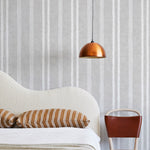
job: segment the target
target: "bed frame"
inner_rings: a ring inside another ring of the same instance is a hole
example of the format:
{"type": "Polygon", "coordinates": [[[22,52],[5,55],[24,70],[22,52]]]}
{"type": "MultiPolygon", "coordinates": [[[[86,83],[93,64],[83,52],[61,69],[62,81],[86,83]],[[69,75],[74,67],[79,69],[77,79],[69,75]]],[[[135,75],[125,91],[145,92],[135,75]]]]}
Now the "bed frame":
{"type": "Polygon", "coordinates": [[[97,103],[93,96],[92,97],[89,93],[82,89],[74,87],[67,87],[50,90],[42,91],[36,91],[28,89],[25,88],[18,84],[15,80],[5,73],[1,71],[0,72],[0,108],[3,108],[9,110],[14,113],[17,114],[21,113],[25,111],[37,109],[59,108],[63,108],[76,110],[81,112],[85,114],[91,122],[90,121],[89,127],[91,127],[99,136],[100,134],[100,117],[99,108],[97,103]]]}

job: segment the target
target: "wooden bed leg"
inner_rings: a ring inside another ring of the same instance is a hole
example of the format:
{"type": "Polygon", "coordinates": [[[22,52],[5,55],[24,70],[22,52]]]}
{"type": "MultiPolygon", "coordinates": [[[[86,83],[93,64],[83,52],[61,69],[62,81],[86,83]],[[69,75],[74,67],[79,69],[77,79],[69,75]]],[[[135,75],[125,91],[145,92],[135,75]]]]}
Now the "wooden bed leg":
{"type": "Polygon", "coordinates": [[[110,150],[113,150],[113,145],[112,138],[109,138],[109,142],[110,150]]]}

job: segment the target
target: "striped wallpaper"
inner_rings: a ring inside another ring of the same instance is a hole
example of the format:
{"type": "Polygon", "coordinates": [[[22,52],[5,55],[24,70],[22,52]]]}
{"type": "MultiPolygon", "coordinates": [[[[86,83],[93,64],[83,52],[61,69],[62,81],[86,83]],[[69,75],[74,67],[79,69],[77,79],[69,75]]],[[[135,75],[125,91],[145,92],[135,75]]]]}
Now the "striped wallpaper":
{"type": "MultiPolygon", "coordinates": [[[[141,150],[149,150],[150,130],[149,118],[150,112],[149,106],[150,78],[149,80],[150,72],[149,68],[150,62],[150,54],[149,50],[150,44],[149,30],[150,16],[149,12],[150,6],[149,0],[95,0],[95,13],[94,36],[95,41],[104,46],[107,57],[106,59],[93,59],[87,60],[78,58],[79,52],[82,46],[91,40],[91,0],[0,0],[0,69],[9,74],[25,87],[38,90],[51,89],[64,86],[78,86],[90,92],[96,99],[99,105],[101,113],[101,140],[102,150],[109,150],[108,141],[103,119],[104,115],[108,110],[116,108],[130,108],[135,109],[141,112],[143,116],[143,123],[139,148],[141,150]]],[[[129,146],[134,141],[129,141],[120,139],[115,141],[116,146],[129,146]]]]}

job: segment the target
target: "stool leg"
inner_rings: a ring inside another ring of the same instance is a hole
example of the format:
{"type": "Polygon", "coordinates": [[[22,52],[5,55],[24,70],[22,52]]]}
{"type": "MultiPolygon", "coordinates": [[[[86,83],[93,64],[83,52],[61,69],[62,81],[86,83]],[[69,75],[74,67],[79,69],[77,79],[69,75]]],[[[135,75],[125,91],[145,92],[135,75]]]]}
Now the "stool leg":
{"type": "Polygon", "coordinates": [[[135,138],[134,149],[134,150],[138,150],[138,138],[135,138]]]}
{"type": "Polygon", "coordinates": [[[112,138],[109,138],[109,142],[110,150],[113,150],[113,145],[112,138]]]}

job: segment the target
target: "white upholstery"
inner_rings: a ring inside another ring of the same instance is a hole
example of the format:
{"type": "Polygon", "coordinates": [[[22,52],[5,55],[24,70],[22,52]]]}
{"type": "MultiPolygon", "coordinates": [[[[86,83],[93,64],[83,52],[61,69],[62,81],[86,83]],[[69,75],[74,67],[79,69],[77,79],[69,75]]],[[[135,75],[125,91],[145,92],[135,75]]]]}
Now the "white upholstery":
{"type": "Polygon", "coordinates": [[[91,122],[90,122],[89,126],[99,135],[100,135],[100,122],[99,108],[96,101],[93,96],[92,97],[89,93],[82,89],[74,87],[67,87],[50,90],[44,91],[35,91],[28,89],[25,88],[20,85],[13,79],[8,75],[5,73],[0,71],[0,108],[3,108],[9,110],[14,113],[17,114],[21,113],[25,111],[37,109],[58,108],[60,108],[73,109],[81,112],[85,114],[91,122]]]}

